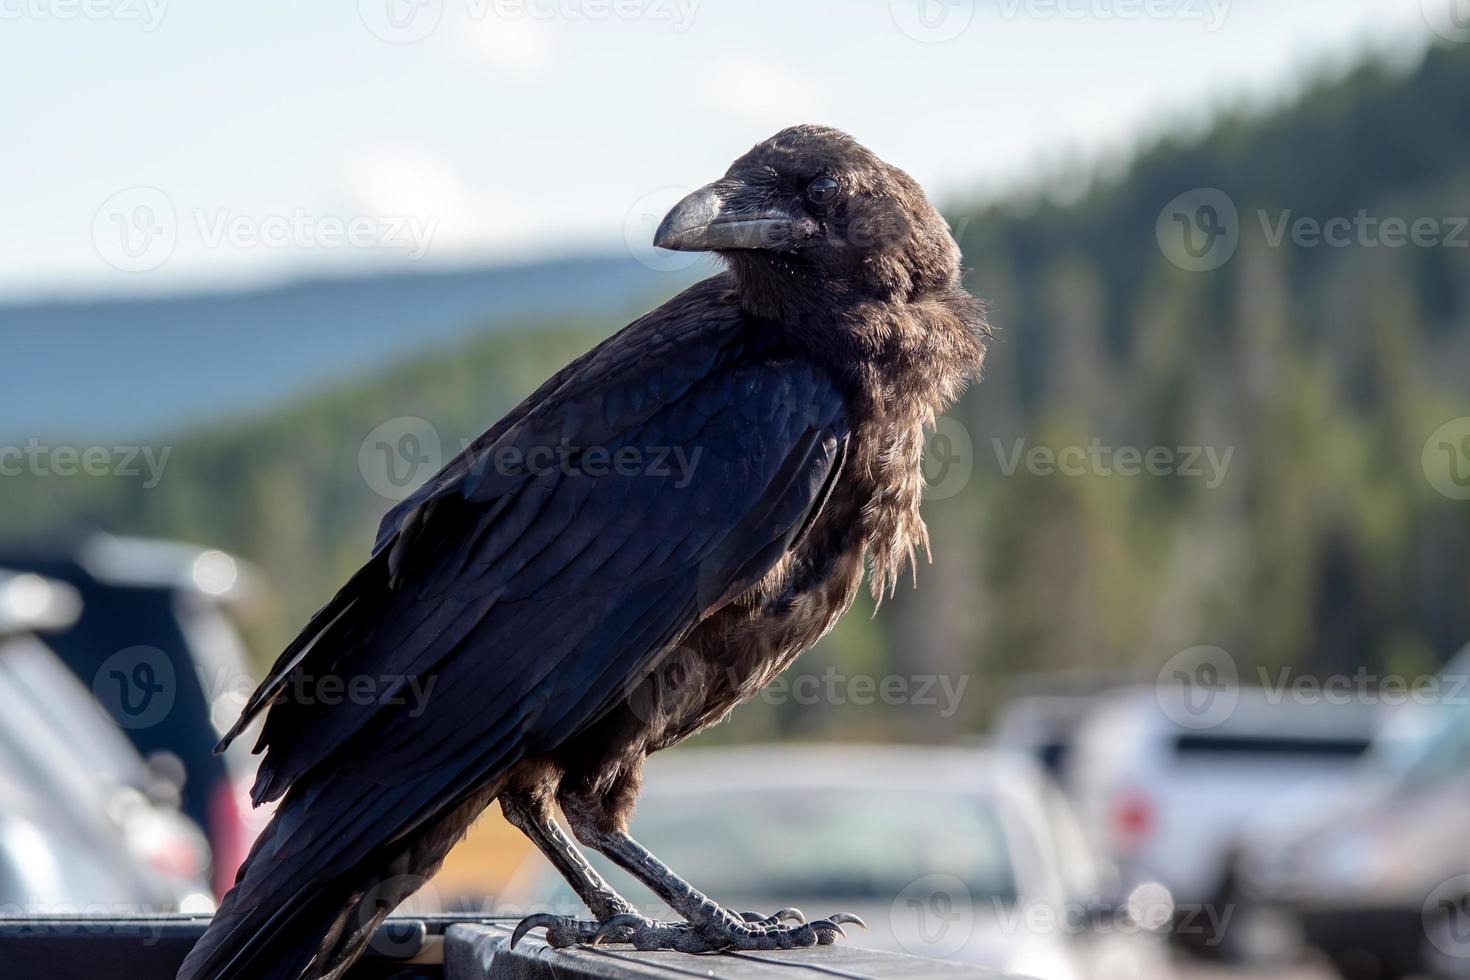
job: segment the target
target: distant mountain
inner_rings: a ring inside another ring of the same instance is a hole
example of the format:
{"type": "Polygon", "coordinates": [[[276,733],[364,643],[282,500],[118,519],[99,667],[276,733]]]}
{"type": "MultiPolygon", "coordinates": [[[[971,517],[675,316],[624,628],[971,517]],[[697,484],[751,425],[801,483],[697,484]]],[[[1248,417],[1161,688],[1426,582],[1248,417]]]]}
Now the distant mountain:
{"type": "Polygon", "coordinates": [[[429,270],[299,282],[257,290],[143,299],[135,298],[0,305],[0,361],[6,368],[5,410],[0,413],[0,439],[12,443],[33,437],[150,438],[210,419],[247,413],[328,382],[381,366],[427,346],[451,344],[473,333],[534,317],[605,312],[609,330],[621,324],[636,306],[648,306],[697,277],[699,267],[688,273],[655,272],[626,255],[611,254],[453,271],[429,270]]]}

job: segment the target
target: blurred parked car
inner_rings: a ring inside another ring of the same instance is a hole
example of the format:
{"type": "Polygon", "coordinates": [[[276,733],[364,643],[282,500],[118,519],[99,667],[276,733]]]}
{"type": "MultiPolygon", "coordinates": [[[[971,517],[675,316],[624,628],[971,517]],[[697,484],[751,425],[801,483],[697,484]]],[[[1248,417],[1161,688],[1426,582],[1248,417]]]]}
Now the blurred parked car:
{"type": "Polygon", "coordinates": [[[1341,793],[1298,806],[1280,820],[1248,826],[1240,863],[1239,902],[1247,933],[1242,954],[1258,962],[1291,954],[1293,939],[1321,948],[1349,980],[1383,980],[1420,974],[1449,978],[1470,976],[1470,839],[1465,831],[1470,802],[1470,654],[1467,649],[1440,674],[1444,703],[1416,710],[1407,734],[1391,730],[1364,760],[1356,780],[1341,793]]]}
{"type": "Polygon", "coordinates": [[[1338,793],[1353,777],[1356,763],[1372,742],[1379,715],[1369,706],[1321,700],[1309,703],[1251,688],[1230,691],[1231,700],[1208,713],[1192,712],[1188,691],[1169,687],[1121,689],[1104,698],[1078,734],[1068,773],[1081,818],[1103,850],[1132,876],[1159,880],[1172,892],[1178,909],[1175,936],[1200,949],[1214,949],[1223,938],[1233,850],[1243,825],[1255,815],[1278,807],[1300,792],[1325,797],[1338,793]]]}
{"type": "MultiPolygon", "coordinates": [[[[966,749],[874,747],[780,747],[672,752],[653,758],[634,824],[635,833],[663,860],[717,900],[739,910],[770,912],[791,904],[813,917],[838,911],[857,912],[872,930],[852,942],[916,955],[961,960],[1045,980],[1118,977],[1167,978],[1169,970],[1159,937],[1128,917],[1114,874],[1092,854],[1063,797],[1035,764],[1021,757],[966,749]]],[[[545,908],[574,915],[580,905],[541,855],[531,856],[502,897],[516,909],[545,908]]],[[[634,887],[624,893],[646,913],[669,915],[649,892],[634,887]]],[[[599,869],[621,888],[628,878],[593,854],[599,869]]]]}
{"type": "Polygon", "coordinates": [[[181,810],[206,830],[213,856],[213,882],[217,895],[230,885],[262,821],[249,807],[247,789],[256,768],[247,736],[221,757],[213,754],[213,745],[233,721],[254,685],[243,645],[224,608],[247,593],[252,573],[242,562],[221,552],[173,542],[117,537],[91,532],[64,546],[0,549],[0,566],[32,572],[69,584],[79,595],[83,607],[74,625],[51,634],[47,642],[112,715],[140,753],[158,770],[172,770],[179,785],[181,810]]]}
{"type": "Polygon", "coordinates": [[[0,909],[9,914],[42,915],[81,912],[118,915],[176,911],[203,912],[214,908],[206,878],[208,846],[197,826],[178,811],[172,785],[159,780],[90,694],[33,631],[66,628],[79,613],[80,599],[71,587],[33,575],[0,571],[0,909]]]}
{"type": "Polygon", "coordinates": [[[1006,695],[994,720],[992,744],[999,749],[1021,753],[1038,761],[1056,779],[1065,785],[1069,760],[1077,733],[1101,694],[1119,687],[1133,685],[1140,679],[1136,672],[1085,670],[1070,670],[1061,672],[1024,673],[1013,676],[1006,684],[1006,695]]]}

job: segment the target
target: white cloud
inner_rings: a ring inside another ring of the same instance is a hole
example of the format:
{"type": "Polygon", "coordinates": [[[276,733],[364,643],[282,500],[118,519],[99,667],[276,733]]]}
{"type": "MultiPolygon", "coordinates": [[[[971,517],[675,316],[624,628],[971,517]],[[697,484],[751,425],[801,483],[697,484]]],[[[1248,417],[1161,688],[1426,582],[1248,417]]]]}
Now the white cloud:
{"type": "Polygon", "coordinates": [[[486,5],[483,11],[464,10],[458,22],[449,25],[453,36],[461,40],[463,53],[473,61],[502,73],[522,77],[537,77],[546,74],[555,62],[553,28],[550,24],[525,17],[502,17],[497,15],[493,5],[486,5]]]}
{"type": "Polygon", "coordinates": [[[726,57],[717,61],[707,76],[710,80],[708,96],[720,111],[754,121],[780,127],[793,122],[824,118],[827,106],[820,81],[810,78],[790,67],[771,63],[726,57]]]}
{"type": "Polygon", "coordinates": [[[415,218],[436,223],[432,251],[437,254],[498,248],[520,240],[534,230],[527,208],[512,198],[469,185],[447,160],[418,149],[401,147],[382,147],[359,150],[344,164],[344,184],[353,207],[368,215],[415,218]]]}

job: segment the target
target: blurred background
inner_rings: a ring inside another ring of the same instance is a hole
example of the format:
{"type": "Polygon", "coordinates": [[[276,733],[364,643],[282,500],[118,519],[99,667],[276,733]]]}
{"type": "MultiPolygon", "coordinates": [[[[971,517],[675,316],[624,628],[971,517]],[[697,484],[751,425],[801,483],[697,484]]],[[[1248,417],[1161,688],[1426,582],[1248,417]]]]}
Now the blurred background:
{"type": "MultiPolygon", "coordinates": [[[[453,0],[208,5],[161,0],[0,0],[3,221],[0,273],[0,915],[207,913],[267,815],[249,811],[250,747],[210,755],[266,664],[368,553],[378,518],[566,360],[717,266],[705,257],[651,249],[652,228],[671,204],[763,137],[798,121],[837,125],[920,180],[948,218],[996,331],[983,380],[939,423],[926,456],[934,561],[875,616],[865,597],[832,635],[725,725],[654,761],[635,827],[654,849],[721,901],[859,909],[874,929],[862,942],[1042,977],[1470,977],[1470,657],[1454,658],[1470,637],[1470,4],[1457,0],[453,0]]],[[[415,900],[417,909],[500,915],[575,905],[494,811],[415,900]]]]}

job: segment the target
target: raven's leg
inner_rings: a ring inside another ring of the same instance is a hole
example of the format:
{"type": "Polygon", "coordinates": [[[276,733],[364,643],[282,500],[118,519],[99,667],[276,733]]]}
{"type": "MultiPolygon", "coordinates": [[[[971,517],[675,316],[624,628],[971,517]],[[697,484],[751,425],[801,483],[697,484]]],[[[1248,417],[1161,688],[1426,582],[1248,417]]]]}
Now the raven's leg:
{"type": "Polygon", "coordinates": [[[605,855],[649,887],[675,911],[687,919],[687,924],[658,923],[629,912],[607,919],[593,937],[594,942],[606,939],[631,942],[640,949],[673,949],[691,953],[725,949],[757,950],[784,949],[833,943],[842,932],[841,922],[862,923],[857,916],[843,913],[810,923],[781,924],[783,918],[801,918],[793,909],[765,918],[728,911],[683,880],[623,830],[606,828],[596,812],[579,807],[564,807],[574,832],[583,843],[605,855]]]}
{"type": "MultiPolygon", "coordinates": [[[[600,876],[557,823],[547,804],[528,793],[511,791],[501,794],[500,803],[507,820],[525,834],[551,862],[591,911],[596,920],[583,920],[547,913],[529,915],[518,924],[512,935],[513,946],[529,931],[539,927],[545,927],[547,943],[555,948],[590,942],[603,930],[604,924],[617,915],[634,916],[639,927],[650,923],[636,915],[634,907],[600,876]]],[[[631,924],[603,932],[602,938],[618,942],[631,942],[636,928],[631,924]]],[[[801,914],[795,910],[784,910],[769,919],[750,913],[743,913],[747,919],[774,922],[801,914]]],[[[662,928],[684,930],[692,928],[686,924],[656,923],[662,928]]]]}
{"type": "Polygon", "coordinates": [[[546,926],[548,944],[559,947],[588,942],[597,932],[601,923],[616,915],[634,913],[634,907],[600,876],[557,823],[546,800],[527,791],[507,790],[499,798],[503,814],[509,823],[521,830],[547,858],[596,917],[596,922],[581,921],[568,917],[542,913],[529,916],[517,926],[512,939],[513,946],[529,929],[546,926]]]}

